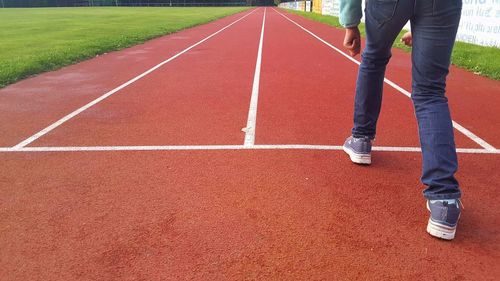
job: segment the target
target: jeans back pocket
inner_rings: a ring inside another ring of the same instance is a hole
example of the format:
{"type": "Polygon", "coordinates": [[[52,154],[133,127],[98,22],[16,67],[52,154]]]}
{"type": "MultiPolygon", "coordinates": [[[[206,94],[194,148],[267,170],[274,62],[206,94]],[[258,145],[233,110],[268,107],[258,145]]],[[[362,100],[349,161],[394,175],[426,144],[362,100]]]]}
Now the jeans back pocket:
{"type": "Polygon", "coordinates": [[[399,0],[366,0],[366,14],[374,20],[376,21],[379,26],[389,21],[394,17],[399,0]]]}

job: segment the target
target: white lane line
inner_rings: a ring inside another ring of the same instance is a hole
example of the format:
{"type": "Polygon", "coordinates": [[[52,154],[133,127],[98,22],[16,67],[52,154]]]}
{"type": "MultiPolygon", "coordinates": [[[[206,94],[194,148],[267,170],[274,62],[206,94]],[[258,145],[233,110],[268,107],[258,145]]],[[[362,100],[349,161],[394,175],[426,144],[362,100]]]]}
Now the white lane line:
{"type": "MultiPolygon", "coordinates": [[[[455,121],[453,121],[453,127],[460,132],[485,149],[492,151],[496,151],[496,148],[482,139],[478,136],[455,121]]],[[[314,37],[329,47],[333,49],[359,66],[361,62],[351,57],[346,53],[337,48],[321,38],[317,35],[310,31],[280,12],[275,9],[274,10],[283,17],[314,37]]],[[[384,77],[384,82],[386,83],[401,93],[408,97],[411,97],[411,93],[407,91],[392,81],[384,77]]]]}
{"type": "MultiPolygon", "coordinates": [[[[184,146],[180,145],[154,146],[79,146],[73,147],[69,146],[65,147],[25,147],[17,149],[14,149],[10,147],[0,147],[0,152],[82,152],[89,151],[93,152],[104,151],[184,151],[207,150],[326,150],[341,151],[343,146],[329,145],[317,145],[295,144],[279,144],[277,145],[255,145],[251,146],[241,145],[188,145],[184,146]]],[[[389,152],[419,152],[421,151],[419,147],[401,147],[375,146],[372,151],[389,152]]],[[[457,153],[474,154],[500,154],[500,150],[496,149],[494,151],[483,149],[458,148],[457,153]]]]}
{"type": "Polygon", "coordinates": [[[30,137],[24,140],[12,148],[19,149],[24,147],[44,135],[56,128],[77,115],[98,103],[119,91],[137,81],[142,78],[185,53],[206,41],[243,19],[254,12],[258,9],[254,9],[254,10],[250,12],[208,36],[194,44],[188,47],[175,55],[151,68],[148,70],[117,87],[85,105],[65,116],[60,119],[54,123],[30,137]]]}
{"type": "Polygon", "coordinates": [[[497,149],[478,136],[455,121],[452,121],[453,125],[453,127],[472,140],[477,143],[481,146],[487,150],[494,151],[497,149]]]}
{"type": "Polygon", "coordinates": [[[245,133],[244,146],[250,146],[254,145],[255,141],[256,120],[257,116],[258,97],[259,93],[260,77],[261,70],[262,54],[265,25],[266,13],[266,9],[265,7],[263,18],[259,44],[255,70],[250,103],[246,128],[244,128],[245,133]]]}
{"type": "MultiPolygon", "coordinates": [[[[496,148],[491,145],[472,132],[461,125],[455,121],[452,121],[453,127],[464,135],[478,144],[482,147],[488,150],[494,151],[496,148]]],[[[384,78],[384,80],[387,84],[391,86],[397,90],[401,93],[410,98],[411,98],[411,93],[402,88],[401,87],[390,80],[386,78],[384,78]]]]}

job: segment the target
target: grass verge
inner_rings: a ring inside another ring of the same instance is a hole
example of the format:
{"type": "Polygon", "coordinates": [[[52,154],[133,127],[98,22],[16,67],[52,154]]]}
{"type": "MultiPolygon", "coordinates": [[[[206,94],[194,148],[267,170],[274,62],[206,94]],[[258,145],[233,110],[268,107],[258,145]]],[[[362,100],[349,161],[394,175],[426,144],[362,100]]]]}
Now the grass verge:
{"type": "Polygon", "coordinates": [[[248,9],[247,7],[229,7],[165,8],[154,8],[104,7],[93,8],[54,8],[0,9],[0,77],[0,88],[32,75],[47,71],[54,70],[110,51],[117,50],[141,43],[147,40],[224,17],[248,9]]]}
{"type": "MultiPolygon", "coordinates": [[[[496,80],[500,80],[500,48],[480,46],[462,42],[456,42],[452,55],[452,64],[459,67],[464,68],[473,72],[476,74],[488,77],[496,80]]],[[[322,15],[314,13],[291,10],[287,10],[288,12],[296,14],[306,18],[321,22],[336,27],[342,28],[337,17],[322,15]]],[[[411,49],[400,42],[400,38],[406,31],[401,31],[394,44],[395,47],[410,53],[411,49]]],[[[365,35],[364,24],[360,24],[360,31],[363,37],[365,35]]]]}

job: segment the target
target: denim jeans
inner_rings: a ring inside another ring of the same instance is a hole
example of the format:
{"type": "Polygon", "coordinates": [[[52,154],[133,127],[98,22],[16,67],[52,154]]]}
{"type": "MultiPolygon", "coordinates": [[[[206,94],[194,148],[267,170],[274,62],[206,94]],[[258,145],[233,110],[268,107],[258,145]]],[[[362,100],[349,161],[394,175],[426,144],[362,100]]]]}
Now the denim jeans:
{"type": "Polygon", "coordinates": [[[366,37],[366,46],[363,52],[357,80],[356,89],[353,136],[375,138],[376,126],[380,111],[385,70],[391,56],[391,46],[406,22],[410,20],[413,39],[412,58],[412,99],[418,124],[420,143],[421,143],[423,163],[421,180],[427,187],[423,195],[429,199],[446,199],[459,198],[461,194],[455,175],[458,166],[451,118],[447,99],[445,95],[446,77],[449,71],[450,59],[460,19],[462,4],[461,0],[367,0],[365,11],[366,37]]]}

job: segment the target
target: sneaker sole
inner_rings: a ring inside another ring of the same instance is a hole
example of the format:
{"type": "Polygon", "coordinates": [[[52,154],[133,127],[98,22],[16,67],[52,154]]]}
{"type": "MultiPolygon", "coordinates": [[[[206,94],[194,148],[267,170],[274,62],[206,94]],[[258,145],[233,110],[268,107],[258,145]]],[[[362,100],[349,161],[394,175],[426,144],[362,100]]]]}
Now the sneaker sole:
{"type": "Polygon", "coordinates": [[[450,240],[454,239],[456,231],[456,227],[450,227],[440,224],[433,222],[430,218],[427,227],[427,232],[431,235],[433,236],[441,239],[450,240]]]}
{"type": "Polygon", "coordinates": [[[360,154],[353,151],[344,146],[343,145],[343,150],[349,155],[352,162],[358,164],[366,165],[370,165],[371,163],[371,155],[369,154],[360,154]]]}

